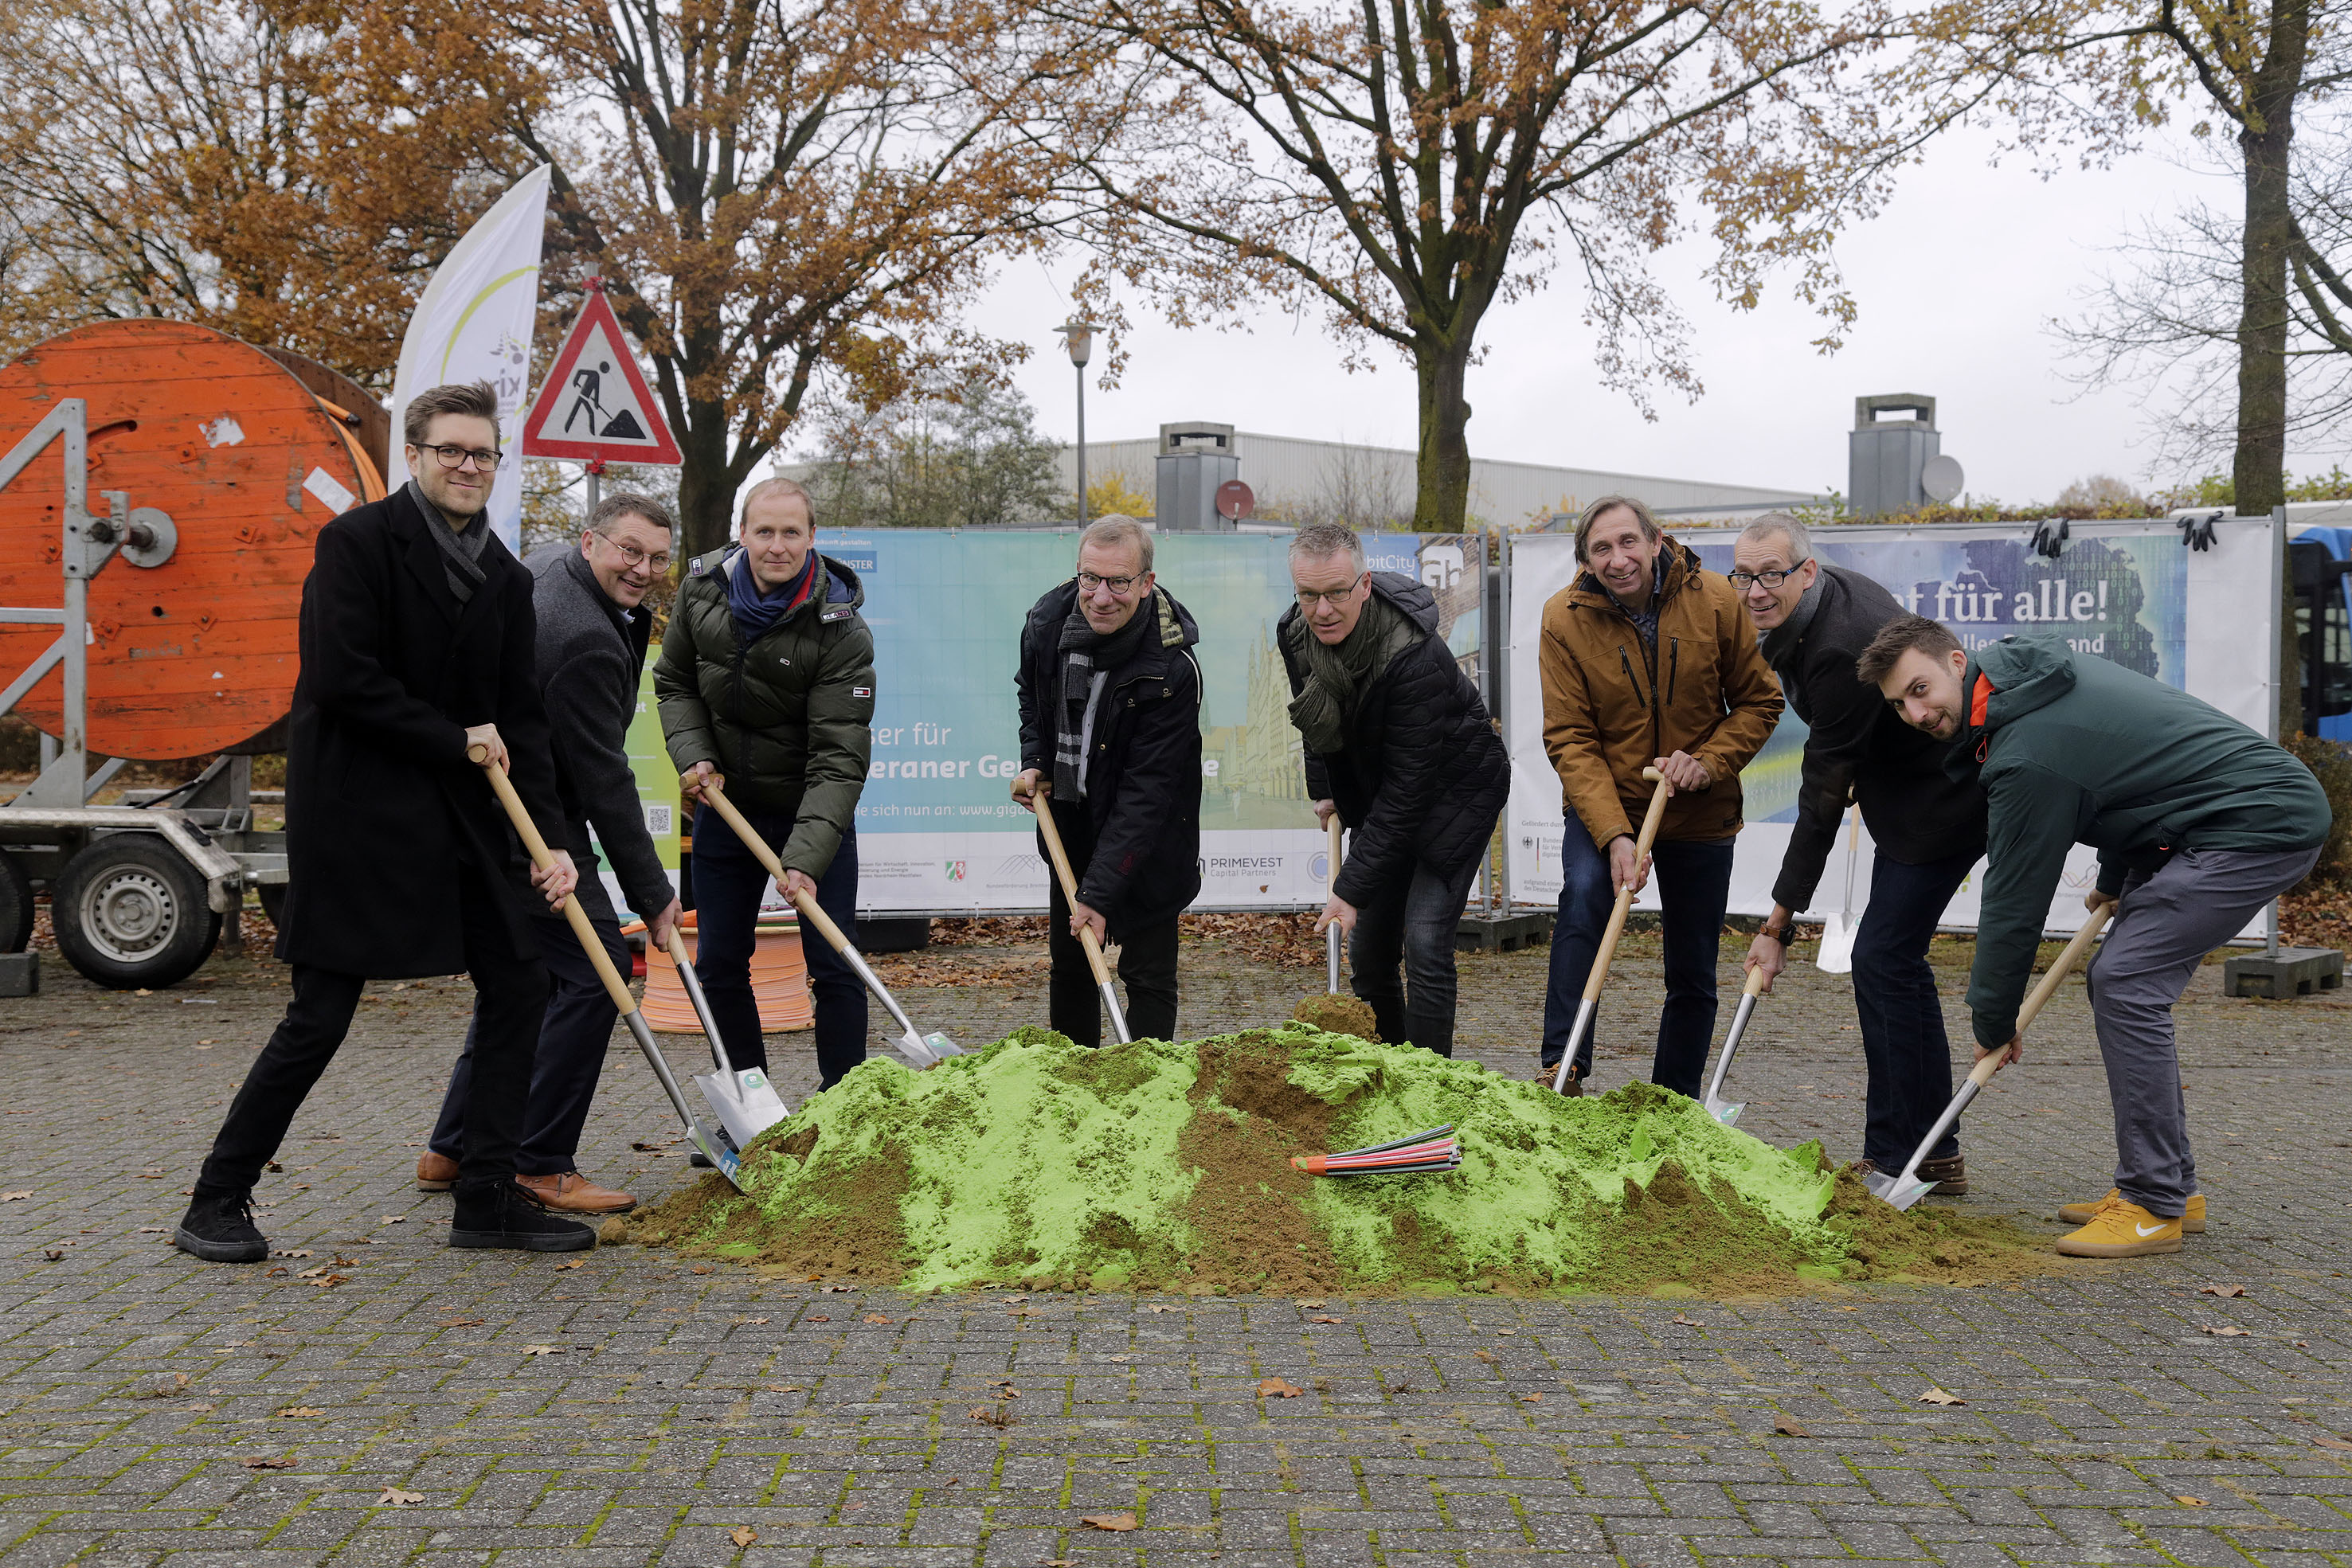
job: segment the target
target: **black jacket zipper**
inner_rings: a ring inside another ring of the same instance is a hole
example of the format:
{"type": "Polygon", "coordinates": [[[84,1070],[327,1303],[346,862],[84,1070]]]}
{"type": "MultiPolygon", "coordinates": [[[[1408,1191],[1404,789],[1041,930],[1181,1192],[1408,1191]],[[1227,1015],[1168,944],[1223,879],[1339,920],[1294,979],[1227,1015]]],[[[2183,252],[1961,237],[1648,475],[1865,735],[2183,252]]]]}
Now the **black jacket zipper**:
{"type": "Polygon", "coordinates": [[[1642,685],[1632,665],[1624,646],[1620,643],[1621,664],[1623,668],[1639,704],[1646,710],[1649,706],[1642,685]]]}
{"type": "Polygon", "coordinates": [[[1664,703],[1672,705],[1678,670],[1679,638],[1670,638],[1669,669],[1664,703]]]}

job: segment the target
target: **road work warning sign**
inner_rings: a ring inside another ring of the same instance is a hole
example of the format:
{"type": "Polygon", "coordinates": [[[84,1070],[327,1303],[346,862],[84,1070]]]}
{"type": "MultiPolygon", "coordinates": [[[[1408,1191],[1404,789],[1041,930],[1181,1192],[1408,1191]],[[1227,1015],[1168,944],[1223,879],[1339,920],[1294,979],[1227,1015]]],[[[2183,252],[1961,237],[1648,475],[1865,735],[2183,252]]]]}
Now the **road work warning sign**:
{"type": "Polygon", "coordinates": [[[677,466],[683,460],[609,301],[600,288],[592,288],[583,310],[557,353],[551,371],[524,418],[521,451],[524,456],[677,466]]]}

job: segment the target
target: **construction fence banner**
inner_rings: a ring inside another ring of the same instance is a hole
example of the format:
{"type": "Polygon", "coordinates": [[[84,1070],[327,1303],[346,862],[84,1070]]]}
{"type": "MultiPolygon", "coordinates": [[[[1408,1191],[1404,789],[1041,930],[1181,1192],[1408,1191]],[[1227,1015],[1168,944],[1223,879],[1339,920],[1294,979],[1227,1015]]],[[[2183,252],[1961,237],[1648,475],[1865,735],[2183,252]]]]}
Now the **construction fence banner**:
{"type": "MultiPolygon", "coordinates": [[[[818,549],[859,574],[876,650],[877,685],[870,770],[857,810],[861,915],[1042,913],[1050,872],[1035,845],[1034,819],[1009,797],[1022,761],[1015,674],[1021,631],[1032,603],[1074,573],[1076,530],[908,530],[819,534],[818,549]]],[[[1162,534],[1154,536],[1156,579],[1197,621],[1203,696],[1200,910],[1295,909],[1323,904],[1329,882],[1327,842],[1311,811],[1275,626],[1292,601],[1286,534],[1162,534]]],[[[1369,568],[1414,577],[1433,591],[1447,646],[1475,679],[1485,591],[1484,550],[1478,535],[1362,535],[1369,568]]],[[[661,750],[648,671],[629,746],[648,818],[667,864],[676,865],[677,780],[661,750]]]]}
{"type": "MultiPolygon", "coordinates": [[[[1946,623],[1971,648],[2021,630],[2058,630],[2074,647],[2186,690],[2263,735],[2275,737],[2282,533],[2270,517],[2222,519],[2209,550],[2189,549],[2177,525],[2161,519],[2075,524],[2058,559],[2036,553],[2027,524],[1841,527],[1812,531],[1815,559],[1871,576],[1909,609],[1946,623]]],[[[1512,789],[1506,819],[1506,880],[1514,904],[1556,904],[1561,887],[1562,787],[1544,747],[1538,652],[1543,607],[1577,575],[1573,536],[1544,534],[1513,538],[1505,562],[1507,737],[1512,758],[1512,789]]],[[[1793,823],[1806,725],[1785,710],[1771,738],[1741,776],[1747,825],[1738,840],[1729,907],[1733,914],[1764,915],[1793,823]]],[[[1807,918],[1821,919],[1845,907],[1849,882],[1854,914],[1866,905],[1874,847],[1865,828],[1854,851],[1842,830],[1807,918]]],[[[2047,931],[2072,934],[2084,916],[2082,898],[2096,880],[2094,852],[2076,846],[2049,911],[2047,931]]],[[[1711,571],[1728,571],[1737,528],[1675,530],[1711,571]]],[[[1946,926],[1972,929],[1978,918],[1981,862],[1946,910],[1946,926]]],[[[1635,908],[1659,907],[1654,881],[1635,908]]]]}

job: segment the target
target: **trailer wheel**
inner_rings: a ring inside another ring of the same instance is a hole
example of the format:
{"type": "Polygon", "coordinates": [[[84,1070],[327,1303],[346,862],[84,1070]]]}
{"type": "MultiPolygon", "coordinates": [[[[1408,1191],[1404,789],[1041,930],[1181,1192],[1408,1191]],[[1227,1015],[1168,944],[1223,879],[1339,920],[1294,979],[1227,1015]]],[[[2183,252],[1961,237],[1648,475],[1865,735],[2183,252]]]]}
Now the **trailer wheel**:
{"type": "Polygon", "coordinates": [[[121,989],[168,987],[201,966],[218,939],[221,919],[208,908],[205,880],[166,841],[146,831],[100,835],[69,860],[52,885],[52,916],[61,954],[79,973],[97,984],[121,989]]]}
{"type": "Polygon", "coordinates": [[[35,898],[30,881],[6,852],[0,851],[0,954],[18,953],[26,949],[33,931],[35,916],[35,898]]]}

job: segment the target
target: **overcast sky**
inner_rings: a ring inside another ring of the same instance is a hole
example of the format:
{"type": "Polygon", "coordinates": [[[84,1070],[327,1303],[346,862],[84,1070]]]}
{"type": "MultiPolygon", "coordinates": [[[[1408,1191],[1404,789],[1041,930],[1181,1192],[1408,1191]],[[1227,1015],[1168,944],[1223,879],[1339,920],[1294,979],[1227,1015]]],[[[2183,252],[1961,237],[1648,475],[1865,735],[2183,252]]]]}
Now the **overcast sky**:
{"type": "MultiPolygon", "coordinates": [[[[2137,219],[2168,213],[2195,195],[2234,209],[2233,191],[2148,153],[2100,171],[2040,179],[2022,163],[1989,165],[1990,140],[1963,132],[1911,171],[1885,214],[1849,234],[1839,254],[1862,310],[1843,350],[1824,358],[1809,348],[1818,319],[1782,296],[1747,316],[1717,305],[1696,275],[1704,252],[1669,255],[1659,269],[1689,316],[1706,394],[1694,404],[1661,392],[1652,423],[1622,395],[1596,385],[1578,284],[1558,276],[1543,294],[1489,319],[1487,361],[1470,373],[1473,455],[1806,489],[1846,489],[1846,439],[1856,395],[1901,392],[1935,396],[1943,451],[1962,462],[1970,493],[2016,502],[2051,499],[2073,479],[2105,471],[2138,484],[2180,478],[2152,447],[2155,415],[2126,388],[2085,391],[2066,380],[2071,363],[2050,322],[2079,314],[2100,273],[2130,266],[2111,251],[2137,219]]],[[[1173,330],[1130,299],[1137,326],[1124,386],[1087,393],[1088,434],[1095,440],[1153,435],[1162,420],[1207,419],[1275,434],[1412,447],[1417,421],[1411,371],[1400,361],[1372,373],[1346,373],[1320,320],[1262,317],[1247,331],[1173,330]]],[[[1016,374],[1045,433],[1066,441],[1072,434],[1075,376],[1050,330],[1067,312],[1060,287],[1077,268],[1067,260],[1052,271],[1026,262],[1001,280],[974,324],[1040,350],[1016,374]]],[[[2325,470],[2342,449],[2291,453],[2290,471],[2325,470]]]]}

